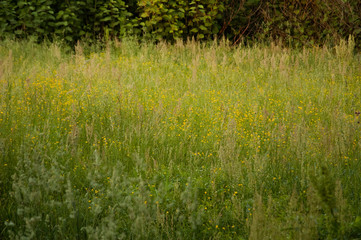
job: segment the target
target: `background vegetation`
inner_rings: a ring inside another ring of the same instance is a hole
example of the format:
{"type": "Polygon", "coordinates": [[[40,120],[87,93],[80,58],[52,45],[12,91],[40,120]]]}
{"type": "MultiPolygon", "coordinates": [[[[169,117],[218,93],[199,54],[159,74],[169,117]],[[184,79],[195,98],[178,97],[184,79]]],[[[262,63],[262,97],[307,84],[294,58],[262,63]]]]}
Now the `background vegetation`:
{"type": "Polygon", "coordinates": [[[172,46],[160,41],[157,45],[144,42],[140,45],[134,41],[108,42],[106,50],[77,45],[74,54],[64,51],[62,44],[36,44],[32,41],[1,41],[0,49],[0,239],[250,239],[355,239],[361,237],[361,135],[360,112],[361,74],[360,55],[353,55],[354,41],[350,39],[332,48],[317,47],[292,50],[276,45],[231,48],[229,42],[203,44],[192,41],[185,43],[178,41],[172,46]]]}
{"type": "Polygon", "coordinates": [[[43,0],[22,0],[18,1],[6,0],[0,2],[0,36],[12,35],[21,38],[29,36],[36,36],[39,40],[56,38],[65,39],[68,43],[73,44],[80,39],[85,39],[89,41],[100,39],[120,38],[131,35],[149,39],[174,41],[179,38],[183,40],[194,37],[200,40],[207,40],[224,37],[235,44],[242,42],[267,41],[271,39],[277,39],[294,46],[308,45],[333,44],[338,43],[340,39],[346,39],[350,35],[354,35],[357,47],[361,42],[361,3],[357,0],[293,0],[289,1],[277,0],[266,1],[260,0],[183,0],[179,1],[171,0],[89,0],[67,1],[43,0]]]}

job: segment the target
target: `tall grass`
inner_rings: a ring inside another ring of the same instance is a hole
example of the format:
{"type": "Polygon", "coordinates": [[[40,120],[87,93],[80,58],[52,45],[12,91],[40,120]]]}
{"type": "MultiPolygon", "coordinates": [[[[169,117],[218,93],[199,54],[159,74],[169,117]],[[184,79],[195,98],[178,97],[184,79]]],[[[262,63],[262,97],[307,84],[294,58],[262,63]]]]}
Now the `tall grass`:
{"type": "Polygon", "coordinates": [[[77,45],[74,52],[64,50],[61,44],[40,44],[7,40],[0,43],[0,230],[0,238],[5,239],[296,239],[347,239],[361,237],[361,100],[361,57],[353,52],[353,40],[340,42],[336,48],[288,49],[279,45],[244,47],[230,47],[227,42],[203,44],[192,41],[172,45],[144,43],[138,44],[130,40],[110,42],[105,48],[77,45]]]}

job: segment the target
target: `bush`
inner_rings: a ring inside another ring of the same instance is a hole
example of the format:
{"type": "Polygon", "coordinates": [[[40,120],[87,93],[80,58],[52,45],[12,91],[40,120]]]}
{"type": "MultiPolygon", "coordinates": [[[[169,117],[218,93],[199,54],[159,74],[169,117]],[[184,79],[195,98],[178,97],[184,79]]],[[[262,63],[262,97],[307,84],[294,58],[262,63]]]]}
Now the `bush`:
{"type": "Polygon", "coordinates": [[[216,0],[138,0],[126,1],[120,0],[100,1],[90,0],[68,1],[40,0],[29,0],[13,1],[8,0],[0,2],[0,36],[12,35],[23,39],[30,35],[35,36],[40,40],[47,38],[61,38],[72,45],[81,38],[91,40],[102,39],[106,41],[114,37],[121,38],[127,35],[135,35],[149,39],[173,41],[177,39],[185,40],[194,37],[199,40],[210,40],[215,37],[225,37],[235,44],[239,43],[243,40],[249,41],[259,40],[278,39],[293,46],[316,45],[327,43],[337,43],[340,39],[344,39],[351,35],[355,37],[356,46],[361,44],[361,4],[357,0],[346,1],[329,0],[325,1],[315,0],[294,0],[290,1],[280,0],[263,1],[259,0],[228,0],[224,1],[216,0]]]}
{"type": "Polygon", "coordinates": [[[266,3],[263,8],[264,28],[262,32],[263,36],[282,39],[285,42],[295,45],[313,45],[327,42],[336,43],[342,38],[346,38],[350,35],[354,35],[359,43],[361,39],[361,34],[360,16],[356,10],[355,1],[338,1],[330,0],[326,1],[312,0],[308,1],[298,0],[287,1],[281,0],[273,0],[266,3]]]}

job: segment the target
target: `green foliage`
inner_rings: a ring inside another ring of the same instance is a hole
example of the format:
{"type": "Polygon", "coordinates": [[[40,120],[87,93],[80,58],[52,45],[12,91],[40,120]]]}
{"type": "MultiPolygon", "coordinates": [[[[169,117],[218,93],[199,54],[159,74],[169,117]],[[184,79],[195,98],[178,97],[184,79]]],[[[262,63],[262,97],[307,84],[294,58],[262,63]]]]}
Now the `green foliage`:
{"type": "Polygon", "coordinates": [[[352,34],[358,46],[361,41],[361,7],[359,1],[309,0],[294,0],[290,1],[278,0],[267,1],[255,0],[183,0],[179,1],[155,0],[137,0],[127,1],[119,0],[101,1],[89,0],[67,1],[41,0],[29,0],[13,1],[8,0],[0,2],[0,36],[13,35],[19,38],[34,36],[40,40],[54,37],[63,39],[67,42],[73,44],[80,39],[96,40],[100,38],[106,41],[114,37],[121,38],[128,35],[139,36],[151,39],[173,41],[177,39],[185,40],[194,37],[199,40],[209,40],[213,38],[225,37],[235,44],[245,41],[251,42],[257,39],[263,41],[276,38],[293,46],[314,45],[329,43],[334,44],[352,34]]]}
{"type": "Polygon", "coordinates": [[[59,36],[69,42],[73,42],[81,37],[83,37],[86,33],[83,28],[84,19],[81,18],[85,15],[84,14],[86,3],[81,1],[61,1],[58,6],[58,10],[56,13],[56,20],[54,32],[55,36],[59,36]]]}
{"type": "Polygon", "coordinates": [[[134,33],[135,21],[129,18],[133,15],[127,11],[127,6],[124,1],[119,0],[103,1],[84,0],[82,1],[64,1],[42,0],[35,0],[33,1],[25,0],[16,2],[8,1],[2,1],[0,11],[3,17],[0,20],[0,31],[2,35],[7,34],[14,34],[18,37],[35,36],[41,39],[45,37],[49,38],[60,37],[69,43],[73,43],[82,38],[93,39],[100,37],[107,39],[114,37],[121,37],[128,33],[134,33]]]}
{"type": "Polygon", "coordinates": [[[9,32],[13,32],[16,24],[17,24],[16,16],[15,5],[9,1],[1,1],[0,4],[0,34],[9,33],[9,32]]]}
{"type": "Polygon", "coordinates": [[[140,16],[142,20],[140,24],[142,27],[146,35],[149,34],[154,38],[159,40],[162,39],[172,39],[180,38],[183,34],[186,27],[184,23],[185,15],[186,1],[178,1],[156,0],[151,1],[145,0],[141,0],[138,2],[140,10],[140,16]]]}
{"type": "Polygon", "coordinates": [[[218,34],[220,30],[221,26],[219,22],[222,18],[223,13],[225,9],[225,1],[219,1],[215,0],[207,1],[196,0],[190,2],[188,8],[187,20],[188,32],[189,30],[188,36],[192,36],[192,32],[197,34],[197,39],[210,39],[214,34],[218,34]]]}
{"type": "Polygon", "coordinates": [[[124,1],[118,0],[114,0],[108,1],[104,0],[102,1],[96,1],[96,5],[90,11],[94,16],[92,25],[94,26],[92,30],[96,33],[94,35],[106,36],[105,37],[106,40],[109,40],[109,37],[119,36],[119,37],[123,36],[130,31],[134,27],[128,19],[133,15],[127,11],[127,7],[124,1]]]}
{"type": "Polygon", "coordinates": [[[49,0],[43,0],[29,1],[23,0],[25,1],[17,1],[15,6],[16,16],[17,17],[15,27],[14,25],[15,30],[14,32],[16,36],[33,35],[38,36],[42,36],[47,34],[53,29],[54,25],[55,18],[54,16],[54,12],[52,8],[53,1],[49,0]]]}
{"type": "Polygon", "coordinates": [[[127,6],[124,1],[119,0],[103,1],[96,1],[88,0],[86,1],[65,1],[60,3],[57,7],[58,11],[56,17],[58,21],[56,30],[55,31],[56,35],[62,36],[68,41],[73,42],[82,38],[93,39],[96,37],[100,37],[107,40],[113,37],[119,37],[123,36],[131,31],[133,27],[133,22],[129,20],[129,17],[133,15],[127,11],[127,6]]]}
{"type": "Polygon", "coordinates": [[[185,39],[188,37],[195,37],[198,39],[210,39],[213,35],[218,33],[220,29],[220,26],[217,21],[221,18],[225,7],[223,2],[214,0],[210,1],[201,0],[187,1],[176,1],[156,0],[152,1],[142,0],[139,2],[140,12],[140,16],[143,20],[141,24],[146,35],[149,34],[157,39],[166,39],[170,40],[179,39],[185,39]]]}
{"type": "Polygon", "coordinates": [[[227,39],[229,39],[236,44],[241,42],[245,39],[250,40],[256,36],[256,34],[260,32],[260,28],[262,24],[263,19],[261,14],[262,6],[262,1],[258,0],[249,0],[245,1],[241,0],[230,0],[226,1],[224,14],[222,18],[222,27],[219,32],[217,36],[225,35],[227,39]]]}
{"type": "Polygon", "coordinates": [[[298,0],[286,1],[278,0],[268,1],[264,8],[264,30],[261,35],[280,39],[286,43],[299,46],[310,45],[317,45],[327,42],[335,45],[341,38],[346,38],[350,35],[354,35],[357,42],[361,42],[361,36],[360,31],[361,27],[360,22],[360,16],[357,11],[357,6],[352,6],[357,1],[340,1],[298,0]]]}

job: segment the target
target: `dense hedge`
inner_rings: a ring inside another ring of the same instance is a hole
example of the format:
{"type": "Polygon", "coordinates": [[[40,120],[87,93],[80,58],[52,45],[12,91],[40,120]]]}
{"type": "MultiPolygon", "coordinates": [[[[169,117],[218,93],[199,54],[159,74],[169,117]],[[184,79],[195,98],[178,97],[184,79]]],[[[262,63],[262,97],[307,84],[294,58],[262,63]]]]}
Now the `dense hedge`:
{"type": "Polygon", "coordinates": [[[172,41],[176,39],[185,39],[193,37],[207,40],[217,37],[225,37],[235,43],[246,40],[277,38],[293,45],[320,44],[330,40],[336,40],[354,35],[357,43],[361,42],[361,4],[359,0],[271,0],[267,1],[257,0],[133,0],[126,1],[118,0],[80,0],[76,1],[34,0],[2,0],[0,4],[0,36],[13,35],[22,38],[31,35],[40,38],[38,39],[60,37],[71,43],[83,38],[90,39],[120,37],[127,35],[135,35],[155,39],[163,39],[172,41]]]}

